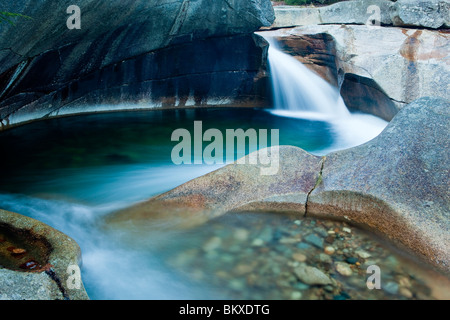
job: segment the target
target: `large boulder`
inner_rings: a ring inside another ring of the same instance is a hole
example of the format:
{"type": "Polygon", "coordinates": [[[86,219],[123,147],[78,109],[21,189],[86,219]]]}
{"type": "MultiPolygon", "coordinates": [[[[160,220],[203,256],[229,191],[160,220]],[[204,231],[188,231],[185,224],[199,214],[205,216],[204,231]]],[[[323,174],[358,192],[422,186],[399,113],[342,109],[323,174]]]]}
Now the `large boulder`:
{"type": "Polygon", "coordinates": [[[421,98],[401,110],[380,136],[364,145],[332,154],[326,157],[321,176],[321,182],[310,195],[308,205],[308,215],[338,217],[363,225],[387,237],[392,241],[408,248],[446,271],[450,271],[450,171],[449,167],[450,131],[450,101],[434,98],[421,98]]]}
{"type": "MultiPolygon", "coordinates": [[[[361,146],[334,153],[322,158],[311,155],[298,148],[286,146],[279,147],[280,167],[278,174],[271,176],[261,176],[258,166],[247,164],[234,164],[189,182],[169,192],[133,207],[112,215],[106,220],[109,227],[131,228],[133,234],[140,231],[147,232],[146,226],[156,223],[161,226],[161,220],[181,219],[183,226],[196,224],[218,215],[234,211],[296,212],[303,215],[340,219],[362,226],[385,237],[400,247],[412,252],[445,272],[450,272],[449,228],[450,186],[449,156],[450,126],[450,101],[437,98],[421,98],[402,109],[379,137],[361,146]]],[[[257,157],[257,152],[246,158],[257,157]]]]}
{"type": "Polygon", "coordinates": [[[377,6],[380,10],[380,23],[384,25],[392,25],[391,13],[393,2],[386,0],[358,0],[354,1],[345,1],[322,7],[304,7],[278,6],[274,7],[276,18],[272,28],[290,27],[307,25],[334,24],[367,24],[372,14],[372,10],[368,10],[370,6],[377,6]]]}
{"type": "Polygon", "coordinates": [[[273,9],[269,0],[250,1],[224,0],[217,1],[195,0],[112,1],[105,3],[89,0],[82,1],[77,3],[81,11],[81,29],[69,30],[65,23],[69,16],[66,11],[72,2],[47,0],[37,3],[23,0],[2,2],[2,10],[23,14],[33,19],[15,18],[15,24],[0,23],[0,119],[3,130],[21,122],[63,114],[135,108],[182,107],[196,104],[207,105],[265,105],[266,65],[267,43],[251,34],[263,26],[270,26],[274,19],[273,9]]]}
{"type": "Polygon", "coordinates": [[[43,223],[28,217],[0,209],[0,300],[84,300],[89,299],[81,279],[70,278],[72,271],[76,272],[81,264],[81,252],[79,246],[73,239],[43,223]]]}
{"type": "Polygon", "coordinates": [[[109,226],[118,226],[122,229],[132,228],[133,232],[147,232],[146,227],[156,221],[165,220],[172,222],[178,218],[180,227],[187,227],[199,224],[215,216],[234,210],[244,210],[248,211],[261,210],[287,212],[301,212],[305,213],[308,194],[313,188],[317,180],[321,165],[322,158],[314,156],[299,148],[293,147],[287,147],[272,149],[274,156],[278,153],[279,163],[277,175],[262,175],[260,167],[252,164],[254,160],[258,160],[258,153],[253,153],[245,158],[246,160],[244,164],[235,163],[184,184],[171,191],[134,206],[115,213],[106,218],[109,226]]]}

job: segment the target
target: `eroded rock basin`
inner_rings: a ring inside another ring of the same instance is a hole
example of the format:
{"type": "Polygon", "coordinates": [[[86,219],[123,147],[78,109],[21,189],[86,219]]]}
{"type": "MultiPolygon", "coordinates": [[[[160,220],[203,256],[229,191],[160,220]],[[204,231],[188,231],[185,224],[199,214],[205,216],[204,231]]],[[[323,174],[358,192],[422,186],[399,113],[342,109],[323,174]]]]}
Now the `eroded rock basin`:
{"type": "Polygon", "coordinates": [[[49,255],[51,251],[51,246],[46,239],[35,235],[31,231],[25,230],[18,230],[4,224],[0,223],[0,268],[3,267],[12,270],[27,272],[41,272],[50,268],[48,261],[49,255]]]}
{"type": "MultiPolygon", "coordinates": [[[[443,299],[448,291],[448,279],[429,266],[393,253],[391,248],[383,249],[383,242],[367,236],[348,226],[351,232],[346,232],[342,224],[301,219],[302,213],[295,216],[231,213],[190,229],[178,229],[175,221],[148,221],[148,229],[133,230],[132,226],[125,225],[102,228],[105,220],[111,213],[167,191],[191,179],[217,168],[203,166],[177,167],[170,162],[170,133],[177,128],[191,128],[194,120],[204,120],[210,127],[227,128],[281,128],[280,144],[293,144],[312,152],[330,147],[336,140],[327,123],[269,117],[264,110],[215,111],[211,110],[188,111],[99,115],[54,120],[20,127],[2,134],[2,148],[11,151],[1,160],[6,173],[1,182],[0,201],[2,208],[29,216],[44,222],[72,237],[81,247],[83,255],[82,277],[87,291],[91,299],[209,299],[213,298],[276,299],[345,299],[372,298],[443,299]],[[367,266],[374,264],[381,268],[382,290],[367,290],[367,266]],[[303,276],[311,274],[321,274],[321,284],[303,276]]],[[[310,179],[314,184],[317,171],[310,179]]]]}

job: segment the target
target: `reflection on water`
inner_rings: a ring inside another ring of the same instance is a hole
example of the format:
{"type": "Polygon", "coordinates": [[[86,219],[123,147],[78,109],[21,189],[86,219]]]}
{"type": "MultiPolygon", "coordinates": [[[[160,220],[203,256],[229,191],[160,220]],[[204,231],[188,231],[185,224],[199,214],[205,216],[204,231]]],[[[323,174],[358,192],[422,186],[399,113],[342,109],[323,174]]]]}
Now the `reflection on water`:
{"type": "MultiPolygon", "coordinates": [[[[158,232],[158,227],[144,239],[135,239],[134,243],[125,242],[120,229],[107,233],[101,229],[102,219],[105,215],[171,189],[189,180],[216,169],[221,166],[191,165],[175,166],[170,158],[172,148],[176,143],[170,141],[171,133],[178,128],[192,129],[194,119],[203,121],[204,130],[209,128],[228,129],[280,129],[280,144],[298,146],[315,153],[336,145],[335,133],[330,125],[322,121],[311,121],[274,116],[260,110],[247,109],[233,110],[221,109],[217,110],[190,110],[101,114],[38,122],[1,133],[0,138],[2,177],[0,181],[0,208],[32,217],[50,225],[74,238],[81,247],[83,255],[83,279],[88,293],[92,299],[212,299],[237,297],[232,291],[222,290],[221,285],[213,281],[201,281],[201,276],[188,265],[184,266],[187,275],[179,270],[175,262],[187,245],[192,249],[198,249],[203,246],[203,242],[212,237],[209,231],[233,229],[226,220],[216,220],[211,227],[200,232],[158,232]]],[[[249,228],[258,232],[252,221],[258,221],[254,217],[247,220],[237,220],[244,229],[249,228]]],[[[219,270],[210,269],[205,259],[199,256],[198,263],[205,266],[205,271],[215,275],[219,270]]],[[[248,242],[243,243],[242,252],[252,248],[253,235],[249,234],[248,242]]],[[[234,255],[233,250],[223,254],[224,260],[234,255]]],[[[273,297],[269,291],[259,290],[267,298],[273,297]]],[[[246,299],[256,291],[248,289],[246,299]]],[[[241,280],[234,280],[234,286],[239,287],[241,280]]],[[[274,226],[272,232],[276,232],[280,226],[274,226]]],[[[300,294],[291,292],[296,298],[300,294]]]]}
{"type": "Polygon", "coordinates": [[[38,122],[11,130],[0,134],[0,149],[8,151],[3,153],[1,161],[4,174],[0,183],[0,190],[11,192],[30,194],[45,193],[72,197],[81,201],[105,202],[110,200],[101,195],[114,197],[112,192],[125,192],[120,198],[125,201],[133,194],[146,197],[172,188],[178,184],[218,168],[218,166],[187,165],[182,167],[176,167],[171,160],[171,151],[178,142],[171,142],[172,131],[179,128],[186,128],[193,134],[193,123],[197,120],[202,121],[204,131],[210,128],[217,128],[225,135],[225,129],[280,129],[280,145],[294,145],[311,152],[319,152],[334,144],[334,133],[327,122],[285,118],[273,116],[261,110],[247,109],[183,110],[156,112],[138,112],[91,115],[38,122]]]}
{"type": "Polygon", "coordinates": [[[216,110],[188,110],[100,114],[66,118],[33,123],[0,134],[0,148],[5,151],[1,157],[2,175],[0,182],[0,207],[38,219],[69,235],[79,243],[83,253],[83,277],[88,294],[94,299],[153,299],[204,298],[204,292],[208,292],[207,298],[221,297],[213,294],[214,290],[205,290],[203,285],[194,285],[185,280],[181,281],[175,272],[163,265],[161,257],[150,250],[141,251],[118,242],[119,234],[105,235],[99,227],[102,216],[169,190],[185,182],[214,170],[221,166],[191,165],[175,166],[169,157],[176,142],[170,142],[173,129],[185,128],[191,131],[195,120],[203,121],[204,130],[216,127],[223,132],[227,129],[280,129],[280,143],[298,146],[313,152],[333,144],[333,137],[325,122],[278,118],[260,110],[247,109],[231,110],[220,109],[216,110]]]}

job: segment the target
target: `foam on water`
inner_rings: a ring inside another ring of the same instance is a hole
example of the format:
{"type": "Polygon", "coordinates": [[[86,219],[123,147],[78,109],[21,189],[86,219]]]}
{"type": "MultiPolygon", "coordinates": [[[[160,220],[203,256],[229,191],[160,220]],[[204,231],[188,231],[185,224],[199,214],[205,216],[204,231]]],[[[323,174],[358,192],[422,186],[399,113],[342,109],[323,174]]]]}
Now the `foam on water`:
{"type": "Polygon", "coordinates": [[[336,135],[333,145],[324,149],[313,152],[317,154],[325,154],[333,151],[345,149],[359,145],[371,140],[380,134],[389,123],[372,115],[350,113],[337,89],[324,80],[293,57],[281,51],[273,39],[267,38],[270,44],[269,51],[269,61],[274,101],[274,109],[270,110],[272,114],[277,116],[327,122],[331,124],[336,135]]]}
{"type": "MultiPolygon", "coordinates": [[[[210,288],[200,287],[187,282],[164,265],[161,259],[161,252],[156,252],[147,246],[145,250],[121,242],[119,233],[113,234],[103,230],[101,225],[106,215],[174,188],[190,180],[217,169],[222,166],[177,166],[159,159],[149,163],[144,163],[46,170],[35,169],[12,176],[11,184],[17,184],[21,194],[0,194],[0,208],[16,212],[40,220],[72,237],[81,246],[83,259],[83,279],[91,299],[211,299],[224,297],[210,288]]],[[[328,145],[319,150],[314,149],[314,153],[321,154],[358,145],[370,140],[380,133],[388,123],[371,115],[352,114],[348,111],[338,91],[293,58],[278,50],[272,44],[269,54],[275,100],[275,109],[270,111],[275,116],[269,120],[288,131],[296,128],[293,136],[287,135],[289,144],[297,145],[301,140],[296,131],[301,130],[311,140],[325,141],[330,132],[314,132],[315,125],[327,130],[329,124],[334,135],[332,146],[328,145]],[[286,118],[312,120],[296,123],[286,118]]],[[[147,243],[163,243],[171,240],[171,232],[163,232],[155,225],[155,232],[148,235],[147,243]]],[[[158,146],[145,152],[162,152],[158,146]]],[[[52,156],[60,149],[54,149],[52,156]]],[[[102,132],[110,132],[106,127],[102,132]]],[[[63,152],[71,152],[69,147],[63,152]]],[[[95,130],[91,135],[99,134],[95,130]]],[[[136,140],[143,140],[141,135],[136,140]]]]}
{"type": "MultiPolygon", "coordinates": [[[[117,233],[109,233],[102,230],[102,218],[106,215],[145,199],[168,190],[217,168],[213,166],[196,166],[189,169],[168,165],[148,167],[134,166],[120,166],[91,169],[71,169],[59,171],[54,180],[49,180],[41,187],[44,191],[49,188],[61,191],[59,194],[51,192],[52,199],[45,199],[17,194],[0,194],[0,203],[2,209],[20,213],[43,222],[69,235],[81,246],[83,263],[82,274],[84,283],[91,299],[184,299],[188,297],[194,299],[206,299],[214,297],[214,290],[203,288],[179,279],[179,275],[171,271],[161,262],[160,255],[148,249],[130,248],[128,244],[121,243],[117,233]],[[58,199],[68,197],[70,201],[58,199]]],[[[147,242],[153,241],[157,242],[159,234],[148,234],[147,242]]]]}

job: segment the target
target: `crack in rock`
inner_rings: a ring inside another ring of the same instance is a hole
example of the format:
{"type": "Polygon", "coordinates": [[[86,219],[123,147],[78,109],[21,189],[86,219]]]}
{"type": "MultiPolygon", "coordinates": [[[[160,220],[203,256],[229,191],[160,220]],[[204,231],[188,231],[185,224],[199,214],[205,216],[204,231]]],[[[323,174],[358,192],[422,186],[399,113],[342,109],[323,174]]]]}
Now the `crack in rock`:
{"type": "Polygon", "coordinates": [[[322,183],[323,175],[322,177],[324,166],[324,164],[326,160],[326,156],[322,157],[320,170],[314,186],[308,193],[306,198],[305,207],[305,212],[304,217],[307,217],[308,213],[308,208],[309,200],[310,196],[315,189],[322,183]]]}

